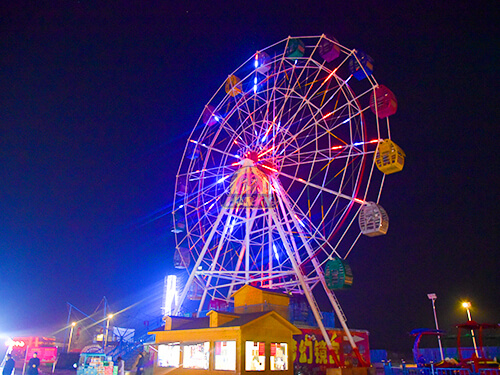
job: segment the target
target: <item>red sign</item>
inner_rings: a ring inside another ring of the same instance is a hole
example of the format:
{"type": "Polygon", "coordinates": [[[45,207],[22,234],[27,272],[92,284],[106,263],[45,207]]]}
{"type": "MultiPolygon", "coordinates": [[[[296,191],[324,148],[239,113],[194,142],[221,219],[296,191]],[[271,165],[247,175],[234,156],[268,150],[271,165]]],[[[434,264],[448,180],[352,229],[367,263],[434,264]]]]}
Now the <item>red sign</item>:
{"type": "Polygon", "coordinates": [[[259,356],[264,356],[265,354],[265,343],[263,342],[259,342],[259,356]]]}
{"type": "MultiPolygon", "coordinates": [[[[333,346],[333,350],[329,350],[320,329],[301,329],[302,335],[294,336],[295,346],[292,350],[296,350],[292,353],[294,363],[296,367],[304,366],[311,369],[315,368],[321,372],[326,371],[326,368],[351,367],[358,365],[358,360],[352,350],[352,348],[343,330],[336,329],[332,330],[327,330],[328,335],[333,346]]],[[[368,335],[368,331],[350,331],[354,341],[366,363],[370,364],[368,335]]]]}
{"type": "Polygon", "coordinates": [[[53,363],[57,357],[57,348],[55,345],[55,338],[38,337],[34,336],[32,337],[17,337],[13,338],[12,356],[16,362],[16,368],[22,368],[25,360],[28,361],[32,358],[34,353],[37,352],[37,355],[42,364],[53,363]]]}
{"type": "Polygon", "coordinates": [[[42,364],[51,363],[55,362],[55,361],[57,357],[57,347],[30,347],[29,346],[28,351],[26,358],[28,360],[32,358],[34,353],[36,352],[37,356],[40,360],[42,364]]]}

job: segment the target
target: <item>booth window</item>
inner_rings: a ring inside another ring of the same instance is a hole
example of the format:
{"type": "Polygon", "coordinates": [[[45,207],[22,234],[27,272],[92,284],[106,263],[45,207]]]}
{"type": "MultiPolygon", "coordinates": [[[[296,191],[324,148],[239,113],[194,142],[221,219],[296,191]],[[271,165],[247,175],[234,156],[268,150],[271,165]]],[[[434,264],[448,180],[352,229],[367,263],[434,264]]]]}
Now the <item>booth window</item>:
{"type": "Polygon", "coordinates": [[[209,342],[200,343],[191,345],[183,345],[183,368],[204,369],[209,369],[209,360],[210,346],[209,342]]]}
{"type": "Polygon", "coordinates": [[[180,361],[180,347],[179,342],[175,344],[162,344],[158,346],[158,367],[179,367],[180,361]]]}
{"type": "Polygon", "coordinates": [[[214,366],[215,370],[236,370],[236,341],[215,341],[215,361],[214,366]]]}
{"type": "Polygon", "coordinates": [[[270,352],[270,365],[272,371],[283,371],[288,370],[288,356],[287,343],[271,343],[270,352]]]}
{"type": "Polygon", "coordinates": [[[263,342],[246,341],[245,350],[245,371],[265,371],[265,343],[263,342]]]}

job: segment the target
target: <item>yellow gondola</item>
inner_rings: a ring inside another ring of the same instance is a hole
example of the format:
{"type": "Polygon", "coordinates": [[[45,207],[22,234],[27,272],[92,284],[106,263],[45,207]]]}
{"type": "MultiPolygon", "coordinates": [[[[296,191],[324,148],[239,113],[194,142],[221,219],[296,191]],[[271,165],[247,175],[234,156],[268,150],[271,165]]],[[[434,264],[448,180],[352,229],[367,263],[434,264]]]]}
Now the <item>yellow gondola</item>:
{"type": "Polygon", "coordinates": [[[386,139],[379,143],[375,156],[375,160],[377,168],[386,175],[401,171],[403,168],[406,155],[402,149],[395,143],[391,139],[386,139]]]}
{"type": "Polygon", "coordinates": [[[242,86],[239,78],[234,75],[230,75],[227,79],[225,85],[225,92],[229,95],[234,97],[242,93],[242,86]]]}

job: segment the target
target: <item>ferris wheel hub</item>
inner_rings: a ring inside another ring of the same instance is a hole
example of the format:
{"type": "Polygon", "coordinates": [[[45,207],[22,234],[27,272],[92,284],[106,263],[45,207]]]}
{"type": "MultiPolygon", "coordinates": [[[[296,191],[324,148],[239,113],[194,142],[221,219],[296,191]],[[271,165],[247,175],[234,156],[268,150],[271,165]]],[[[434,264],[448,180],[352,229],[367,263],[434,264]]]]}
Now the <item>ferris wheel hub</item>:
{"type": "Polygon", "coordinates": [[[246,167],[253,167],[255,164],[253,160],[248,158],[244,158],[240,163],[241,167],[245,168],[246,167]]]}

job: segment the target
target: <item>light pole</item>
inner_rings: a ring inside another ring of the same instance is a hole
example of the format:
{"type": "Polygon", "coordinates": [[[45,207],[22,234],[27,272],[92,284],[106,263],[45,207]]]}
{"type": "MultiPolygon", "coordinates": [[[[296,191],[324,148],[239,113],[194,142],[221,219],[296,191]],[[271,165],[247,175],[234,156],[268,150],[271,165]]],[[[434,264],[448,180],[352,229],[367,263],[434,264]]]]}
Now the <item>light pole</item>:
{"type": "MultiPolygon", "coordinates": [[[[433,312],[434,314],[435,324],[436,330],[439,330],[438,322],[437,317],[435,305],[435,301],[437,298],[436,294],[434,293],[429,293],[431,294],[427,294],[428,298],[432,301],[433,312]]],[[[444,361],[443,349],[442,347],[441,338],[439,334],[438,335],[438,341],[440,352],[442,362],[443,361],[444,361]]]]}
{"type": "Polygon", "coordinates": [[[113,317],[113,314],[108,314],[107,318],[106,331],[105,339],[104,344],[104,350],[107,345],[109,329],[109,325],[110,321],[113,317]]]}
{"type": "MultiPolygon", "coordinates": [[[[472,321],[470,310],[471,306],[471,303],[466,301],[462,303],[462,307],[463,307],[466,309],[469,322],[470,321],[472,321]]],[[[471,328],[471,333],[474,349],[477,358],[478,357],[479,357],[477,346],[475,338],[474,330],[472,329],[471,328]]]]}
{"type": "Polygon", "coordinates": [[[70,333],[69,338],[68,347],[67,352],[69,353],[70,352],[70,348],[71,344],[73,331],[75,326],[76,326],[77,323],[76,322],[72,322],[71,325],[70,333]]]}

